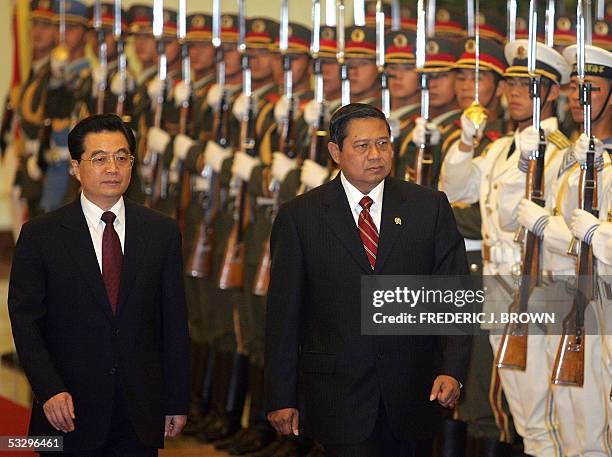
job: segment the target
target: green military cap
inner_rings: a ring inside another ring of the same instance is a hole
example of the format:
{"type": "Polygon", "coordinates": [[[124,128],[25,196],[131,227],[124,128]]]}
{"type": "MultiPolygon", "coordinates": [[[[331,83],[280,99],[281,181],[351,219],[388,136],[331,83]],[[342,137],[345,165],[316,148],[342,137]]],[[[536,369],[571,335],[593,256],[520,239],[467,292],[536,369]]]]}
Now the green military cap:
{"type": "Polygon", "coordinates": [[[441,4],[437,4],[436,9],[435,32],[436,37],[447,37],[454,38],[466,36],[466,16],[464,11],[449,1],[441,4]]]}
{"type": "MultiPolygon", "coordinates": [[[[529,35],[529,25],[528,8],[524,8],[518,10],[517,14],[515,27],[516,29],[516,39],[528,39],[529,35]]],[[[542,41],[544,40],[545,24],[545,16],[544,11],[538,11],[537,32],[537,36],[538,40],[542,41]]]]}
{"type": "MultiPolygon", "coordinates": [[[[88,12],[88,7],[82,2],[75,0],[65,0],[65,18],[66,24],[80,25],[84,27],[88,27],[88,21],[89,17],[88,12]]],[[[60,22],[60,17],[59,13],[60,9],[60,4],[59,0],[54,0],[54,15],[53,20],[56,24],[60,22]]]]}
{"type": "Polygon", "coordinates": [[[386,63],[400,63],[415,64],[415,58],[414,45],[416,40],[415,32],[410,30],[402,30],[400,31],[390,32],[385,34],[385,59],[386,63]]]}
{"type": "MultiPolygon", "coordinates": [[[[500,15],[498,11],[490,9],[481,9],[477,16],[479,31],[480,36],[486,38],[493,40],[502,45],[505,41],[505,35],[506,23],[505,16],[500,15]]],[[[502,52],[502,58],[503,56],[503,50],[502,52]]]]}
{"type": "Polygon", "coordinates": [[[141,34],[152,35],[153,9],[150,5],[140,4],[135,4],[130,7],[128,11],[130,18],[129,33],[134,34],[141,34]]]}
{"type": "Polygon", "coordinates": [[[237,43],[239,38],[239,17],[234,14],[223,14],[221,17],[221,41],[224,43],[237,43]]]}
{"type": "MultiPolygon", "coordinates": [[[[365,3],[365,25],[369,27],[376,27],[376,12],[377,0],[367,0],[365,3]]],[[[383,2],[382,7],[385,17],[385,25],[390,27],[391,23],[391,19],[392,9],[390,3],[383,2]]]]}
{"type": "Polygon", "coordinates": [[[416,8],[410,5],[402,4],[400,7],[400,18],[401,28],[407,30],[415,31],[416,33],[417,25],[416,12],[416,8]]]}
{"type": "MultiPolygon", "coordinates": [[[[103,29],[108,30],[112,30],[114,26],[115,22],[115,4],[110,2],[102,2],[100,6],[101,24],[103,29]]],[[[121,16],[122,30],[127,31],[128,27],[128,19],[126,11],[122,9],[121,12],[121,16]]],[[[89,26],[93,28],[95,19],[95,5],[92,5],[89,9],[89,26]]]]}
{"type": "Polygon", "coordinates": [[[370,58],[374,59],[376,56],[376,31],[374,27],[360,26],[347,27],[345,35],[346,36],[345,49],[345,54],[346,58],[370,58]]]}
{"type": "MultiPolygon", "coordinates": [[[[569,80],[570,68],[561,54],[555,50],[541,43],[537,42],[537,53],[535,74],[545,77],[558,84],[566,84],[569,80]]],[[[509,43],[505,45],[504,53],[509,66],[504,74],[505,77],[530,77],[527,66],[529,45],[528,40],[520,39],[509,43]]]]}
{"type": "Polygon", "coordinates": [[[448,37],[436,37],[434,38],[428,38],[426,42],[425,51],[426,51],[424,68],[418,71],[426,73],[442,72],[451,70],[454,66],[457,59],[457,49],[453,40],[448,37]]]}
{"type": "Polygon", "coordinates": [[[186,21],[187,28],[185,38],[187,42],[191,42],[210,41],[212,38],[212,16],[204,13],[194,13],[187,16],[186,21]]]}
{"type": "Polygon", "coordinates": [[[556,21],[554,33],[554,45],[559,46],[568,46],[576,43],[576,22],[575,15],[564,14],[558,17],[556,21]]]}
{"type": "Polygon", "coordinates": [[[336,27],[332,26],[322,26],[320,29],[320,47],[319,56],[325,58],[336,58],[337,52],[337,31],[336,27]]]}
{"type": "MultiPolygon", "coordinates": [[[[310,54],[311,30],[303,25],[292,22],[291,21],[288,25],[288,53],[295,54],[310,54]]],[[[279,52],[280,35],[272,46],[271,50],[275,52],[279,52]]]]}
{"type": "Polygon", "coordinates": [[[53,21],[55,14],[53,2],[52,0],[31,0],[30,5],[30,17],[34,20],[50,23],[53,21]]]}
{"type": "Polygon", "coordinates": [[[269,49],[278,38],[279,28],[278,22],[269,18],[263,17],[255,17],[247,19],[246,28],[245,41],[247,48],[255,49],[258,48],[264,48],[269,49]]]}
{"type": "MultiPolygon", "coordinates": [[[[504,47],[499,43],[493,40],[481,37],[479,41],[480,48],[479,51],[479,64],[481,69],[493,71],[501,76],[503,76],[507,68],[507,64],[504,53],[504,47]]],[[[476,44],[474,38],[465,38],[458,44],[458,58],[453,67],[457,69],[463,68],[474,69],[476,60],[475,57],[476,44]]]]}
{"type": "Polygon", "coordinates": [[[602,20],[596,21],[593,27],[592,40],[592,44],[602,48],[609,51],[612,51],[612,36],[611,32],[612,24],[612,16],[608,16],[602,20]]]}

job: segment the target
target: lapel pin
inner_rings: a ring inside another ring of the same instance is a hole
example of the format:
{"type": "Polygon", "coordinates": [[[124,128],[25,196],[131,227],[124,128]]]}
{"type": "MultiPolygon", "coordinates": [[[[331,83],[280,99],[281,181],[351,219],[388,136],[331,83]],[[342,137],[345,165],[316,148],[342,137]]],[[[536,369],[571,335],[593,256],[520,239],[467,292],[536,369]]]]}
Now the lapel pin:
{"type": "Polygon", "coordinates": [[[400,217],[395,217],[395,220],[394,221],[396,225],[401,225],[402,223],[402,221],[400,217]]]}

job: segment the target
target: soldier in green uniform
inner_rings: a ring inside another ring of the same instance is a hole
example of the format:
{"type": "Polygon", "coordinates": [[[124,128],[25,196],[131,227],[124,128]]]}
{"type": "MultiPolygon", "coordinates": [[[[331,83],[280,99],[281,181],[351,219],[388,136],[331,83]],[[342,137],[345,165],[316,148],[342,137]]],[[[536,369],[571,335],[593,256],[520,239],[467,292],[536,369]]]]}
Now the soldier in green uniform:
{"type": "Polygon", "coordinates": [[[347,28],[345,34],[346,38],[345,51],[346,60],[348,67],[348,75],[350,82],[350,96],[351,102],[356,102],[372,104],[379,107],[381,103],[381,86],[378,71],[375,60],[376,56],[376,32],[373,27],[361,26],[353,26],[347,28]]]}
{"type": "Polygon", "coordinates": [[[40,214],[39,202],[42,188],[42,174],[38,166],[38,157],[40,145],[39,139],[45,118],[45,108],[48,84],[50,79],[50,53],[57,43],[57,27],[53,20],[54,14],[51,0],[34,0],[30,4],[32,24],[30,34],[32,45],[32,58],[31,69],[28,77],[19,89],[18,99],[12,101],[12,105],[16,107],[16,120],[20,128],[22,142],[18,150],[19,164],[14,186],[19,188],[19,194],[27,205],[29,218],[40,214]]]}
{"type": "MultiPolygon", "coordinates": [[[[442,146],[443,156],[450,149],[457,148],[460,142],[472,142],[476,155],[485,155],[491,143],[505,134],[503,112],[500,102],[504,87],[503,75],[507,67],[502,44],[481,36],[479,54],[479,102],[486,110],[488,117],[482,132],[478,132],[478,141],[474,140],[474,132],[470,132],[470,107],[474,101],[475,81],[475,40],[470,37],[459,43],[460,54],[454,65],[455,77],[454,87],[458,104],[463,113],[460,120],[455,121],[442,146]]],[[[503,394],[497,369],[493,363],[493,355],[487,336],[474,336],[473,345],[463,403],[455,410],[455,417],[467,424],[467,435],[470,439],[470,447],[476,456],[510,456],[514,434],[509,410],[503,394]]],[[[466,204],[455,202],[452,206],[457,225],[464,238],[471,274],[482,276],[482,246],[480,203],[466,204]]],[[[458,441],[458,435],[466,428],[459,421],[447,422],[446,430],[453,430],[456,434],[448,433],[446,438],[458,441]]],[[[489,32],[495,31],[489,23],[489,32]]]]}
{"type": "MultiPolygon", "coordinates": [[[[64,204],[71,177],[69,176],[70,156],[67,145],[67,139],[70,128],[79,120],[79,116],[88,99],[92,89],[91,78],[91,65],[85,54],[86,39],[89,15],[85,5],[77,1],[67,2],[65,16],[66,30],[64,47],[56,48],[51,57],[51,77],[48,88],[46,110],[46,117],[51,120],[50,149],[44,152],[40,161],[46,169],[40,206],[45,211],[50,211],[64,204]]],[[[59,2],[56,1],[54,20],[59,23],[59,2]]]]}

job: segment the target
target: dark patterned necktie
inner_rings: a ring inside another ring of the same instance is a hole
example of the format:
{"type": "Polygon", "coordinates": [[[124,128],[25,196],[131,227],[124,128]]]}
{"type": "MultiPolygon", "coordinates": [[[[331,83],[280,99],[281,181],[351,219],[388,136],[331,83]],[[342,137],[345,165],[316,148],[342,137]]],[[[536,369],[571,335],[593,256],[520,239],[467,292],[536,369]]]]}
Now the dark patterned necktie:
{"type": "Polygon", "coordinates": [[[120,240],[118,235],[114,228],[113,223],[116,217],[114,213],[107,211],[100,217],[106,224],[103,234],[102,243],[102,274],[109,301],[115,315],[117,310],[120,280],[123,257],[120,240]]]}
{"type": "Polygon", "coordinates": [[[358,226],[361,238],[367,257],[373,271],[374,269],[376,260],[379,237],[378,231],[369,212],[369,210],[374,201],[370,197],[366,196],[361,199],[359,203],[362,208],[358,221],[358,226]]]}

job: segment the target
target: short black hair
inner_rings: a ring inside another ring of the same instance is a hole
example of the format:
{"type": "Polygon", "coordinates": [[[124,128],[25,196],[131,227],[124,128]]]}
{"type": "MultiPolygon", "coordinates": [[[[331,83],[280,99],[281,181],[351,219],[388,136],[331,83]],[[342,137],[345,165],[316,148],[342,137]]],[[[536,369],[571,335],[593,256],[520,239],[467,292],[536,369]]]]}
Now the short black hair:
{"type": "Polygon", "coordinates": [[[84,150],[84,140],[87,134],[92,133],[97,133],[105,131],[112,132],[119,132],[124,135],[128,143],[130,153],[134,154],[136,143],[134,134],[130,127],[123,122],[120,117],[115,114],[97,114],[88,117],[77,123],[73,129],[69,132],[68,139],[68,146],[72,160],[80,160],[84,150]]]}
{"type": "Polygon", "coordinates": [[[347,127],[350,121],[354,119],[375,118],[384,121],[389,135],[391,132],[390,127],[384,114],[380,109],[370,105],[362,103],[351,103],[336,110],[332,116],[330,122],[329,133],[330,141],[336,144],[342,150],[343,143],[347,135],[347,127]]]}

